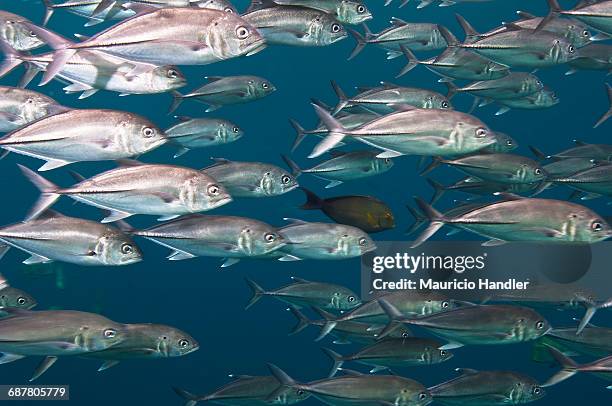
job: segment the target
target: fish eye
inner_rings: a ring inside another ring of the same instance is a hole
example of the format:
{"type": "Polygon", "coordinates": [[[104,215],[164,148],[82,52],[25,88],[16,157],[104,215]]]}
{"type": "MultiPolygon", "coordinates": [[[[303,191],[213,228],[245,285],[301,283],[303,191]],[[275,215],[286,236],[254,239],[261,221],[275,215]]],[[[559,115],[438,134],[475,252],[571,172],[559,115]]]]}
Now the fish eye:
{"type": "Polygon", "coordinates": [[[387,164],[391,162],[390,158],[384,158],[384,162],[387,164]]]}
{"type": "Polygon", "coordinates": [[[148,127],[144,127],[142,131],[143,136],[146,138],[152,138],[155,133],[155,132],[152,128],[148,127]]]}
{"type": "Polygon", "coordinates": [[[305,395],[303,394],[305,393],[304,390],[300,389],[296,391],[296,394],[299,396],[305,395]]]}
{"type": "Polygon", "coordinates": [[[443,108],[448,108],[449,106],[449,105],[448,101],[442,101],[441,106],[443,108]]]}
{"type": "Polygon", "coordinates": [[[282,183],[285,184],[286,184],[290,183],[291,179],[289,176],[285,175],[283,175],[281,179],[282,183]]]}
{"type": "Polygon", "coordinates": [[[348,299],[349,302],[353,302],[355,301],[355,297],[353,296],[349,296],[348,299]]]}
{"type": "Polygon", "coordinates": [[[188,347],[189,343],[189,341],[185,339],[180,339],[178,343],[179,347],[184,348],[188,347]]]}
{"type": "Polygon", "coordinates": [[[360,238],[358,242],[360,246],[366,246],[367,244],[367,240],[363,237],[361,238],[360,238]]]}
{"type": "Polygon", "coordinates": [[[444,357],[445,356],[447,355],[447,351],[445,350],[440,350],[440,356],[444,357]]]}
{"type": "Polygon", "coordinates": [[[129,244],[126,243],[121,246],[121,253],[125,254],[126,255],[133,253],[133,247],[129,244]]]}
{"type": "Polygon", "coordinates": [[[590,32],[588,30],[584,30],[582,33],[583,36],[588,38],[589,36],[590,38],[590,32]]]}
{"type": "Polygon", "coordinates": [[[475,136],[476,134],[476,138],[484,138],[487,134],[487,130],[484,128],[478,128],[476,131],[475,136]]]}
{"type": "Polygon", "coordinates": [[[277,237],[276,236],[274,233],[267,233],[264,237],[265,240],[270,243],[275,241],[277,237]]]}
{"type": "Polygon", "coordinates": [[[536,328],[539,330],[543,329],[544,327],[544,322],[542,321],[538,321],[536,324],[536,328]]]}
{"type": "Polygon", "coordinates": [[[240,130],[239,128],[235,126],[235,128],[234,126],[232,130],[234,133],[238,133],[240,130]]]}
{"type": "Polygon", "coordinates": [[[334,23],[335,24],[332,24],[331,30],[333,33],[337,33],[340,32],[341,28],[342,27],[338,24],[334,23]]]}
{"type": "Polygon", "coordinates": [[[26,304],[27,300],[26,298],[22,297],[18,297],[17,302],[19,305],[23,305],[26,304]]]}
{"type": "Polygon", "coordinates": [[[29,33],[28,33],[30,37],[36,38],[37,36],[33,31],[29,31],[29,33]]]}
{"type": "Polygon", "coordinates": [[[543,84],[539,79],[538,81],[537,79],[536,84],[538,87],[542,87],[543,85],[543,84]]]}
{"type": "Polygon", "coordinates": [[[419,400],[423,400],[427,399],[428,395],[426,394],[428,393],[422,392],[418,395],[419,399],[419,400]]]}
{"type": "Polygon", "coordinates": [[[212,184],[214,185],[210,185],[207,190],[208,194],[214,196],[218,195],[220,191],[220,188],[216,185],[212,184]]]}
{"type": "Polygon", "coordinates": [[[513,144],[512,140],[507,140],[506,143],[507,146],[512,146],[513,144]]]}
{"type": "Polygon", "coordinates": [[[441,304],[441,307],[444,308],[448,308],[450,305],[451,304],[447,301],[443,301],[441,304]]]}
{"type": "Polygon", "coordinates": [[[364,13],[366,9],[365,10],[365,6],[361,5],[358,5],[357,8],[357,12],[360,13],[364,13]]]}
{"type": "Polygon", "coordinates": [[[593,231],[598,232],[603,230],[603,226],[602,223],[596,221],[592,223],[591,228],[593,231]]]}
{"type": "Polygon", "coordinates": [[[239,39],[246,39],[249,35],[250,34],[248,29],[246,27],[242,26],[241,26],[236,29],[236,34],[239,39]]]}
{"type": "Polygon", "coordinates": [[[407,332],[403,332],[401,335],[402,338],[407,338],[411,335],[407,332]]]}
{"type": "Polygon", "coordinates": [[[223,10],[226,12],[232,14],[233,12],[233,10],[231,8],[227,7],[223,10]]]}
{"type": "Polygon", "coordinates": [[[263,82],[262,84],[262,88],[264,89],[268,89],[269,88],[269,84],[267,82],[263,82]]]}
{"type": "Polygon", "coordinates": [[[167,72],[167,77],[172,79],[176,79],[178,76],[178,75],[177,71],[173,69],[169,69],[167,72]]]}
{"type": "Polygon", "coordinates": [[[117,332],[115,329],[110,328],[105,330],[104,330],[103,334],[105,338],[113,338],[116,336],[117,332]]]}
{"type": "Polygon", "coordinates": [[[532,393],[535,395],[539,395],[541,393],[542,389],[538,386],[534,386],[532,390],[532,393]]]}
{"type": "Polygon", "coordinates": [[[34,99],[30,98],[29,97],[26,101],[27,104],[32,104],[34,103],[34,99]]]}
{"type": "Polygon", "coordinates": [[[574,53],[575,52],[575,48],[574,46],[570,44],[567,49],[568,49],[569,54],[570,53],[574,53]]]}
{"type": "Polygon", "coordinates": [[[542,169],[540,168],[536,168],[534,171],[536,175],[541,175],[542,173],[542,169]]]}

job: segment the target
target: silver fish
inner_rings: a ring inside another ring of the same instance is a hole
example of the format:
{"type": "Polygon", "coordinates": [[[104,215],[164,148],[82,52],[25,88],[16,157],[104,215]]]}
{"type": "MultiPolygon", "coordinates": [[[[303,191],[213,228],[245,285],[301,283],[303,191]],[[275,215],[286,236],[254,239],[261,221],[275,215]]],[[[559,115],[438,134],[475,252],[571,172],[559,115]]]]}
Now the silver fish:
{"type": "Polygon", "coordinates": [[[31,295],[21,290],[11,286],[3,275],[0,273],[0,307],[7,307],[20,308],[28,310],[36,306],[38,302],[31,295]]]}
{"type": "Polygon", "coordinates": [[[372,15],[364,3],[360,1],[346,0],[273,0],[273,2],[279,5],[298,6],[320,10],[334,16],[340,23],[347,24],[357,24],[373,19],[372,15]]]}
{"type": "Polygon", "coordinates": [[[45,42],[33,32],[31,30],[25,23],[30,23],[29,20],[21,16],[5,11],[0,11],[0,38],[7,42],[14,49],[18,51],[30,51],[43,46],[45,42]]]}
{"type": "Polygon", "coordinates": [[[66,195],[77,201],[111,211],[101,222],[113,222],[137,214],[158,215],[160,221],[175,218],[181,215],[208,210],[224,205],[232,200],[225,189],[208,176],[196,170],[183,167],[168,165],[145,164],[135,161],[121,161],[121,167],[107,171],[88,179],[83,179],[78,183],[68,188],[60,188],[29,169],[19,165],[24,174],[41,192],[40,198],[28,215],[27,220],[34,218],[57,201],[62,195],[66,195]]]}
{"type": "Polygon", "coordinates": [[[573,74],[580,70],[600,70],[607,71],[608,73],[612,72],[612,45],[606,44],[591,44],[579,49],[577,58],[574,59],[568,63],[571,68],[566,73],[566,75],[573,74]]]}
{"type": "Polygon", "coordinates": [[[376,152],[366,151],[338,152],[331,151],[332,158],[308,169],[302,169],[293,161],[288,156],[283,156],[283,158],[292,171],[295,177],[299,176],[303,173],[309,173],[331,182],[324,188],[329,188],[337,186],[344,182],[378,175],[387,172],[393,165],[393,161],[388,158],[378,158],[376,152]]]}
{"type": "Polygon", "coordinates": [[[295,177],[290,174],[286,171],[274,165],[258,162],[242,162],[232,161],[220,158],[213,158],[216,163],[201,170],[204,173],[222,184],[232,197],[262,197],[279,196],[295,189],[299,186],[295,177]]]}
{"type": "Polygon", "coordinates": [[[84,266],[113,266],[133,264],[142,260],[142,254],[140,250],[131,239],[118,229],[92,221],[69,217],[60,214],[51,210],[47,210],[34,219],[0,228],[0,238],[1,250],[4,254],[11,246],[26,252],[32,256],[23,262],[28,265],[56,261],[66,262],[84,266]]]}
{"type": "Polygon", "coordinates": [[[5,86],[0,86],[0,132],[9,132],[48,115],[58,113],[68,109],[47,96],[31,90],[5,86]]]}
{"type": "Polygon", "coordinates": [[[45,117],[12,132],[0,139],[0,148],[47,161],[38,171],[44,171],[57,168],[75,162],[113,160],[141,155],[164,144],[167,140],[163,132],[148,120],[132,113],[113,110],[87,110],[71,110],[45,117]]]}
{"type": "Polygon", "coordinates": [[[612,1],[608,0],[604,0],[595,2],[580,2],[576,8],[572,10],[562,10],[557,0],[547,0],[550,8],[550,14],[540,24],[540,28],[547,29],[549,22],[555,18],[559,14],[571,17],[581,21],[599,31],[608,35],[612,35],[612,1]]]}
{"type": "Polygon", "coordinates": [[[518,99],[507,99],[497,100],[496,102],[503,106],[494,114],[500,115],[505,113],[511,109],[521,109],[536,110],[553,107],[561,101],[552,90],[546,89],[542,89],[535,93],[518,99]]]}
{"type": "Polygon", "coordinates": [[[449,98],[458,93],[468,93],[478,98],[498,100],[503,99],[519,99],[530,95],[542,90],[544,86],[541,80],[531,73],[519,72],[513,72],[501,78],[492,80],[487,80],[474,82],[462,87],[457,87],[453,85],[449,85],[449,98]]]}
{"type": "Polygon", "coordinates": [[[192,215],[179,218],[151,228],[132,233],[174,250],[167,258],[172,261],[181,260],[202,256],[220,257],[226,259],[221,267],[232,266],[242,258],[257,257],[271,253],[283,247],[286,241],[275,228],[263,222],[242,217],[227,216],[192,215]]]}
{"type": "MultiPolygon", "coordinates": [[[[608,356],[586,364],[579,364],[565,355],[554,347],[548,346],[548,349],[557,362],[561,365],[563,369],[550,378],[543,386],[547,387],[555,385],[571,377],[580,372],[585,372],[592,373],[608,381],[612,381],[612,356],[608,356]]],[[[608,385],[607,389],[612,389],[612,385],[608,385]]]]}
{"type": "Polygon", "coordinates": [[[244,133],[242,129],[230,121],[222,119],[188,118],[190,117],[176,117],[181,121],[164,131],[170,142],[178,146],[179,150],[175,153],[174,158],[182,155],[186,153],[191,149],[202,148],[230,143],[240,139],[244,133]]]}

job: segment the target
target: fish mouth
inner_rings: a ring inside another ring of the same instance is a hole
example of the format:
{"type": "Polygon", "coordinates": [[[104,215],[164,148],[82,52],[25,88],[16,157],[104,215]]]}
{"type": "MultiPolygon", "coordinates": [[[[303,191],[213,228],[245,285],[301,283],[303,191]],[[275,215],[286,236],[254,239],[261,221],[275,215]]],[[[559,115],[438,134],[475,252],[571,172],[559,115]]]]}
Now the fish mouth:
{"type": "Polygon", "coordinates": [[[336,37],[331,40],[330,44],[333,44],[344,39],[348,38],[348,34],[345,32],[343,32],[342,35],[340,35],[336,37]]]}
{"type": "Polygon", "coordinates": [[[285,189],[285,193],[292,191],[298,188],[300,186],[297,184],[295,184],[286,188],[285,189]]]}
{"type": "Polygon", "coordinates": [[[375,251],[377,248],[376,244],[372,243],[371,246],[364,249],[361,249],[361,255],[363,255],[370,252],[375,251]]]}
{"type": "Polygon", "coordinates": [[[264,38],[262,36],[262,38],[250,44],[246,47],[246,51],[245,56],[251,56],[260,52],[265,49],[267,45],[264,38]]]}
{"type": "Polygon", "coordinates": [[[218,199],[211,203],[211,209],[219,207],[229,203],[233,201],[233,198],[229,195],[226,196],[218,199]]]}

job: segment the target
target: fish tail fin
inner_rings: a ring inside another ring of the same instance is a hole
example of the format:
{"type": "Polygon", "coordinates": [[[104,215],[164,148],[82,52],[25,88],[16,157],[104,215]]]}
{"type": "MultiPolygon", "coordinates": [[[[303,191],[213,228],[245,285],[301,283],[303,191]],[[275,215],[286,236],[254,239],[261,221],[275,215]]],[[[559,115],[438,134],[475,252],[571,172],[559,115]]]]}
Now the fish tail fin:
{"type": "Polygon", "coordinates": [[[612,87],[610,84],[606,83],[607,94],[610,105],[609,109],[608,110],[597,122],[594,126],[593,128],[596,128],[606,121],[608,118],[612,116],[612,87]]]}
{"type": "Polygon", "coordinates": [[[421,213],[420,212],[409,205],[405,205],[411,215],[414,217],[414,223],[406,230],[405,234],[409,235],[413,233],[417,230],[424,224],[426,223],[426,217],[421,213]]]}
{"type": "Polygon", "coordinates": [[[52,205],[62,196],[56,192],[58,188],[55,184],[47,180],[40,175],[26,167],[18,163],[18,166],[26,178],[36,186],[41,191],[41,196],[31,209],[26,217],[25,221],[33,219],[49,208],[52,205]]]}
{"type": "Polygon", "coordinates": [[[346,130],[337,119],[332,116],[329,112],[319,105],[312,103],[315,111],[329,132],[329,135],[317,144],[308,158],[314,158],[323,154],[336,146],[343,140],[346,130]]]}
{"type": "Polygon", "coordinates": [[[412,51],[403,45],[400,45],[400,48],[407,61],[407,63],[398,74],[396,78],[400,77],[404,75],[416,67],[421,61],[417,59],[417,58],[412,51]]]}
{"type": "Polygon", "coordinates": [[[245,310],[250,308],[266,294],[266,291],[259,285],[254,281],[248,278],[244,278],[251,289],[253,294],[250,300],[247,305],[246,304],[245,310]]]}
{"type": "Polygon", "coordinates": [[[542,160],[548,159],[549,157],[536,147],[530,145],[528,146],[532,153],[537,159],[542,160]]]}
{"type": "Polygon", "coordinates": [[[42,26],[46,26],[48,23],[54,12],[54,3],[50,0],[42,0],[45,7],[45,14],[43,19],[42,26]]]}
{"type": "Polygon", "coordinates": [[[580,322],[575,335],[580,335],[584,329],[590,322],[594,316],[597,310],[612,307],[612,297],[606,301],[600,304],[595,303],[589,300],[584,301],[587,307],[584,315],[580,322]]]}
{"type": "Polygon", "coordinates": [[[343,109],[350,106],[348,99],[348,98],[344,92],[336,81],[332,80],[331,83],[334,92],[338,98],[339,99],[338,103],[331,114],[335,115],[343,109]]]}
{"type": "Polygon", "coordinates": [[[299,187],[306,195],[307,200],[304,204],[300,206],[301,209],[308,210],[312,210],[321,209],[323,206],[323,200],[313,192],[303,187],[299,187]]]}
{"type": "Polygon", "coordinates": [[[302,331],[311,324],[311,320],[306,317],[296,306],[291,306],[287,309],[297,318],[297,323],[294,327],[290,332],[289,335],[293,335],[298,333],[302,331]]]}
{"type": "Polygon", "coordinates": [[[377,300],[379,305],[383,310],[388,317],[389,318],[389,322],[385,328],[379,333],[377,338],[381,339],[387,336],[401,326],[405,318],[401,312],[393,305],[383,298],[377,300]]]}
{"type": "Polygon", "coordinates": [[[175,90],[174,89],[171,93],[171,94],[173,98],[172,102],[169,108],[168,114],[170,114],[174,112],[179,106],[182,103],[183,99],[183,95],[179,92],[175,90]]]}
{"type": "Polygon", "coordinates": [[[570,358],[557,349],[551,346],[547,345],[548,349],[550,353],[554,358],[561,366],[562,370],[558,372],[550,378],[548,380],[542,387],[547,387],[555,385],[575,375],[578,371],[578,365],[570,358]]]}
{"type": "Polygon", "coordinates": [[[446,187],[440,183],[430,178],[427,178],[426,180],[430,186],[434,189],[434,193],[430,201],[430,205],[432,205],[436,203],[442,196],[445,192],[446,191],[446,187]]]}
{"type": "Polygon", "coordinates": [[[333,363],[332,367],[328,376],[330,378],[334,376],[342,366],[344,364],[344,360],[343,356],[330,349],[326,348],[322,348],[322,350],[325,354],[329,356],[333,363]]]}
{"type": "Polygon", "coordinates": [[[443,215],[428,204],[420,198],[416,197],[415,200],[422,212],[426,215],[430,222],[430,224],[426,230],[415,240],[411,246],[411,248],[417,247],[426,241],[442,227],[447,220],[445,219],[443,215]]]}
{"type": "Polygon", "coordinates": [[[301,176],[302,172],[301,168],[297,165],[297,163],[287,156],[288,155],[283,154],[281,156],[284,162],[285,162],[292,172],[292,174],[296,177],[301,176]]]}
{"type": "Polygon", "coordinates": [[[289,121],[291,125],[294,129],[296,132],[296,137],[292,146],[291,151],[292,152],[294,152],[301,143],[307,134],[304,128],[295,120],[290,118],[289,121]]]}
{"type": "Polygon", "coordinates": [[[76,49],[72,48],[74,44],[73,42],[50,30],[31,23],[24,23],[29,29],[46,43],[50,47],[54,50],[52,61],[46,66],[44,74],[39,86],[43,86],[52,80],[63,68],[66,63],[74,56],[77,51],[76,49]]]}
{"type": "Polygon", "coordinates": [[[347,30],[355,40],[356,44],[352,51],[347,60],[351,60],[357,56],[363,49],[367,44],[368,38],[368,34],[371,35],[368,28],[365,22],[363,25],[366,30],[365,36],[353,29],[347,27],[347,30]]]}
{"type": "Polygon", "coordinates": [[[446,81],[445,84],[447,88],[447,97],[449,100],[453,98],[458,92],[459,87],[456,85],[451,81],[446,81]]]}
{"type": "Polygon", "coordinates": [[[337,326],[338,322],[333,315],[317,307],[313,307],[313,310],[319,314],[325,321],[325,323],[321,329],[321,330],[315,341],[320,341],[326,336],[337,326]]]}
{"type": "Polygon", "coordinates": [[[421,170],[420,176],[423,176],[427,174],[441,165],[444,161],[441,157],[434,157],[429,165],[422,171],[421,170]]]}
{"type": "Polygon", "coordinates": [[[267,365],[271,373],[282,385],[270,395],[269,394],[268,399],[274,399],[283,392],[285,388],[300,389],[306,389],[307,385],[300,384],[291,377],[284,371],[274,364],[268,363],[267,365]]]}
{"type": "Polygon", "coordinates": [[[455,16],[458,22],[465,34],[465,40],[466,42],[471,41],[481,36],[479,32],[475,30],[473,26],[461,15],[457,13],[456,12],[455,16]]]}
{"type": "Polygon", "coordinates": [[[7,43],[4,39],[0,39],[0,51],[5,56],[4,60],[0,66],[0,77],[3,77],[9,73],[17,67],[23,63],[23,56],[25,55],[17,51],[7,43]]]}
{"type": "Polygon", "coordinates": [[[191,393],[183,389],[177,387],[173,387],[174,392],[181,397],[186,400],[186,402],[184,406],[195,406],[198,402],[200,399],[198,396],[191,393]]]}

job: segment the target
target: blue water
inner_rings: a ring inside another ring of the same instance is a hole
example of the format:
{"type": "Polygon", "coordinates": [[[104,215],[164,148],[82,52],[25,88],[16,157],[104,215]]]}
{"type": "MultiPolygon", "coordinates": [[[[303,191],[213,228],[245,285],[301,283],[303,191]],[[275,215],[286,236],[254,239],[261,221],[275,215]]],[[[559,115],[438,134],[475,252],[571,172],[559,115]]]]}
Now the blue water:
{"type": "MultiPolygon", "coordinates": [[[[204,258],[175,262],[166,261],[167,250],[144,240],[137,241],[147,256],[144,262],[124,268],[86,268],[63,264],[29,267],[21,264],[27,254],[12,249],[2,260],[0,269],[16,287],[24,288],[39,300],[39,309],[52,307],[100,312],[119,322],[153,322],[174,325],[192,334],[200,342],[201,350],[182,358],[126,362],[99,374],[96,361],[73,358],[62,359],[36,383],[45,384],[70,384],[72,404],[87,405],[131,404],[178,405],[183,402],[171,390],[172,384],[203,394],[229,381],[227,374],[267,374],[265,362],[274,362],[301,381],[325,377],[332,364],[318,347],[334,345],[329,342],[315,343],[316,329],[312,327],[296,336],[286,336],[295,321],[282,304],[266,297],[248,311],[242,310],[251,295],[243,277],[249,276],[268,289],[288,284],[290,276],[339,283],[359,291],[359,259],[337,262],[309,262],[245,261],[221,271],[219,258],[204,258]],[[63,286],[56,283],[58,272],[64,276],[63,286]]],[[[266,77],[279,89],[274,95],[251,104],[223,108],[213,113],[205,113],[201,105],[186,101],[177,112],[182,115],[221,117],[235,121],[245,132],[244,138],[226,146],[193,151],[174,161],[172,148],[163,147],[141,158],[147,162],[169,162],[197,168],[209,165],[211,156],[239,160],[259,160],[283,165],[279,154],[288,152],[295,134],[286,119],[293,117],[309,129],[317,121],[308,100],[312,97],[336,103],[328,81],[335,78],[347,92],[357,85],[373,85],[382,80],[445,91],[435,75],[421,66],[396,81],[394,77],[404,64],[402,58],[387,62],[383,50],[368,46],[355,60],[345,61],[355,42],[350,38],[327,48],[270,47],[255,56],[204,67],[184,67],[192,89],[203,84],[207,75],[251,74],[266,77]]],[[[517,153],[529,155],[527,145],[532,144],[549,153],[570,147],[572,138],[595,143],[608,143],[612,121],[593,131],[592,125],[609,106],[604,90],[605,72],[583,72],[565,77],[566,66],[538,72],[538,76],[559,94],[562,103],[548,110],[511,112],[494,117],[495,107],[480,108],[474,113],[492,128],[513,135],[521,145],[517,153]]],[[[397,229],[375,235],[378,240],[406,240],[403,233],[412,220],[404,208],[414,195],[428,198],[432,191],[416,171],[416,158],[402,157],[388,174],[323,190],[325,182],[304,174],[300,183],[325,197],[346,194],[371,194],[384,200],[395,210],[397,229]]],[[[459,11],[482,32],[514,18],[518,8],[541,15],[546,12],[545,1],[500,0],[488,3],[416,10],[414,4],[398,10],[396,3],[384,8],[381,1],[373,0],[367,3],[376,18],[369,25],[375,31],[385,27],[390,17],[444,24],[461,37],[453,13],[459,11]]],[[[557,369],[530,362],[530,345],[460,348],[450,362],[438,366],[397,370],[429,386],[454,377],[453,368],[510,369],[526,373],[544,381],[557,369]]],[[[166,112],[172,98],[168,95],[120,97],[103,91],[86,100],[64,95],[58,82],[37,88],[65,105],[82,108],[113,108],[127,110],[150,117],[163,129],[175,122],[166,112]]],[[[41,162],[14,153],[0,163],[2,199],[1,224],[20,221],[39,194],[20,174],[16,162],[36,169],[41,162]]],[[[236,200],[215,213],[249,216],[282,226],[284,216],[314,221],[329,221],[321,212],[297,210],[304,197],[298,190],[276,199],[236,200]]],[[[610,404],[610,394],[604,381],[584,374],[550,389],[540,405],[610,404]]],[[[39,360],[27,359],[0,366],[0,384],[25,384],[39,360]]],[[[82,18],[60,11],[54,15],[48,27],[68,37],[75,33],[93,34],[102,27],[84,28],[82,18]]],[[[43,14],[42,1],[0,0],[0,8],[41,22],[43,14]]],[[[69,215],[99,219],[98,211],[63,198],[56,208],[69,215]]],[[[87,177],[113,167],[112,163],[86,163],[72,166],[87,177]]],[[[314,143],[309,139],[293,156],[304,167],[313,163],[305,157],[314,143]]],[[[459,172],[440,168],[432,175],[446,183],[461,178],[459,172]]],[[[64,169],[44,174],[62,186],[73,181],[64,169]]],[[[473,100],[463,94],[453,101],[458,110],[467,111],[473,100]]],[[[612,211],[602,199],[587,202],[589,206],[605,215],[612,211]]],[[[556,324],[572,322],[569,314],[554,312],[546,315],[556,324]]],[[[466,195],[449,193],[437,206],[445,208],[466,195]]],[[[139,216],[129,221],[141,228],[152,224],[152,219],[139,216]]],[[[15,85],[22,71],[15,72],[0,81],[4,85],[15,85]]],[[[545,196],[566,198],[569,191],[558,187],[545,196]]],[[[599,314],[594,321],[602,326],[612,322],[610,315],[599,314]]],[[[355,350],[356,346],[335,346],[342,354],[355,350]]],[[[244,0],[236,4],[241,11],[247,7],[244,0]]],[[[304,406],[319,403],[311,398],[304,406]]]]}

